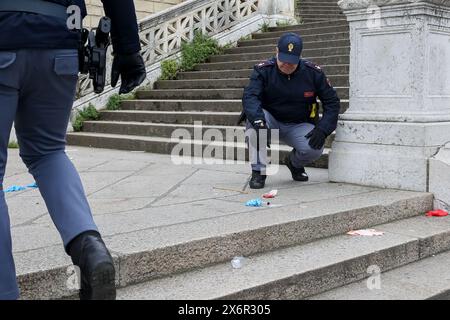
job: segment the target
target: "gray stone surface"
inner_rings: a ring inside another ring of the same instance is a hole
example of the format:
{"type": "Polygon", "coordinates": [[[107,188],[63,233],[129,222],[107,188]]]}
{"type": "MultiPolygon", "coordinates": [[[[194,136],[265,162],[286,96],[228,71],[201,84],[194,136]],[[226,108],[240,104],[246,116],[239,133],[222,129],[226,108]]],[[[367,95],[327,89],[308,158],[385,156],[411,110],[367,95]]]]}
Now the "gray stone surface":
{"type": "Polygon", "coordinates": [[[450,210],[450,195],[449,191],[450,181],[450,143],[448,143],[442,147],[436,155],[429,160],[429,190],[435,195],[436,203],[436,208],[450,210]]]}
{"type": "Polygon", "coordinates": [[[391,232],[412,236],[419,238],[420,252],[420,257],[425,258],[442,251],[450,250],[450,217],[432,217],[420,216],[420,217],[404,220],[400,222],[392,224],[382,229],[391,232]],[[435,235],[434,237],[430,237],[430,235],[435,235]]]}
{"type": "MultiPolygon", "coordinates": [[[[350,88],[349,109],[341,115],[331,153],[329,166],[330,180],[334,181],[389,188],[419,191],[431,190],[430,181],[433,181],[435,173],[430,170],[430,160],[438,153],[439,148],[450,141],[450,85],[446,78],[450,71],[450,45],[450,20],[449,1],[443,0],[414,1],[408,0],[343,0],[338,3],[345,13],[350,25],[350,88]]],[[[449,185],[440,181],[437,188],[447,190],[449,185]]]]}
{"type": "Polygon", "coordinates": [[[42,216],[47,215],[47,209],[44,201],[40,195],[38,196],[29,197],[22,194],[22,196],[10,197],[6,197],[10,213],[18,213],[16,214],[11,214],[11,225],[14,229],[14,227],[22,224],[26,224],[32,221],[37,220],[42,216]]]}
{"type": "MultiPolygon", "coordinates": [[[[21,292],[21,298],[26,300],[31,299],[35,300],[46,299],[56,299],[66,296],[72,296],[77,293],[77,277],[75,274],[75,270],[69,257],[61,249],[62,245],[57,245],[24,252],[15,253],[16,267],[18,277],[18,281],[21,292]]],[[[118,286],[119,261],[117,255],[112,254],[115,263],[117,284],[118,286]]]]}
{"type": "MultiPolygon", "coordinates": [[[[293,182],[287,167],[281,166],[278,175],[269,177],[266,189],[250,190],[247,185],[250,169],[248,164],[220,165],[195,164],[173,165],[167,155],[77,147],[69,149],[68,153],[79,170],[97,223],[108,246],[116,256],[118,282],[123,285],[229,260],[234,255],[250,255],[340,234],[356,227],[364,227],[414,216],[432,208],[432,194],[377,189],[352,185],[328,183],[328,171],[321,169],[307,169],[311,179],[308,183],[293,182]],[[277,206],[259,208],[246,207],[244,203],[272,189],[279,189],[279,196],[271,202],[277,206]]],[[[38,190],[29,191],[7,194],[13,228],[13,244],[19,278],[25,298],[55,298],[74,294],[65,286],[68,276],[67,271],[71,264],[63,249],[59,236],[48,214],[38,190]]],[[[21,164],[17,152],[10,152],[9,165],[14,174],[7,175],[4,184],[31,183],[32,179],[21,164]]]]}
{"type": "Polygon", "coordinates": [[[241,269],[233,269],[229,262],[208,268],[145,283],[120,290],[118,294],[118,299],[212,299],[216,298],[239,299],[294,299],[303,298],[308,293],[341,285],[346,281],[365,277],[366,271],[370,265],[377,264],[383,269],[417,260],[417,241],[409,237],[393,234],[389,234],[383,237],[373,238],[356,238],[349,236],[342,236],[255,256],[248,257],[241,269]]]}
{"type": "Polygon", "coordinates": [[[450,270],[448,266],[450,259],[450,252],[446,252],[405,266],[391,271],[380,273],[380,288],[370,290],[367,285],[367,280],[363,280],[310,298],[312,300],[418,300],[440,298],[446,298],[448,300],[450,296],[450,270]]]}
{"type": "Polygon", "coordinates": [[[431,207],[431,197],[425,196],[419,200],[410,194],[395,194],[391,191],[380,191],[372,193],[344,197],[338,202],[334,199],[315,201],[310,203],[270,208],[259,208],[255,210],[240,212],[210,219],[204,219],[188,223],[178,224],[118,235],[108,239],[110,247],[121,254],[121,285],[143,280],[226,260],[236,255],[248,255],[306,242],[346,232],[355,228],[361,228],[419,214],[431,207]]]}
{"type": "MultiPolygon", "coordinates": [[[[379,7],[395,5],[409,5],[420,1],[411,0],[341,0],[337,3],[343,10],[362,9],[366,9],[371,6],[377,6],[379,7]]],[[[432,4],[439,6],[450,6],[449,2],[446,0],[428,0],[424,1],[421,1],[420,2],[432,4]]]]}

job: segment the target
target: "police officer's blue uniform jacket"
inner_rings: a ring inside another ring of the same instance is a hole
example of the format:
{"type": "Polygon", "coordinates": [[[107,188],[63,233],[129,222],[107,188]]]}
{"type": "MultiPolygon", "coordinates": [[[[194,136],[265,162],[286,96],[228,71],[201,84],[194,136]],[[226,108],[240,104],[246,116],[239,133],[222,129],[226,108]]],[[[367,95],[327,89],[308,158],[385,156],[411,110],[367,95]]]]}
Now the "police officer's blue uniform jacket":
{"type": "MultiPolygon", "coordinates": [[[[30,13],[12,12],[0,12],[0,28],[1,32],[0,43],[0,50],[6,50],[32,48],[55,49],[76,49],[79,44],[80,36],[79,32],[68,30],[66,21],[62,19],[58,19],[54,17],[30,13]]],[[[140,46],[136,23],[130,23],[130,19],[136,21],[136,15],[133,0],[102,0],[106,14],[112,21],[112,28],[111,32],[114,51],[121,54],[129,54],[139,52],[140,46]]],[[[82,16],[86,16],[86,8],[84,0],[45,0],[47,1],[63,5],[67,7],[71,5],[78,5],[81,10],[82,16]]]]}
{"type": "Polygon", "coordinates": [[[340,101],[335,90],[331,85],[325,74],[319,66],[307,60],[301,59],[296,71],[290,75],[283,74],[278,68],[276,58],[273,58],[255,65],[254,70],[250,78],[250,84],[245,88],[243,98],[243,107],[248,120],[252,123],[257,120],[264,120],[263,108],[273,115],[273,117],[279,121],[287,123],[295,123],[310,122],[311,111],[310,106],[316,102],[317,96],[321,101],[324,109],[324,113],[322,118],[317,125],[324,132],[329,135],[336,129],[340,105],[340,101]]]}

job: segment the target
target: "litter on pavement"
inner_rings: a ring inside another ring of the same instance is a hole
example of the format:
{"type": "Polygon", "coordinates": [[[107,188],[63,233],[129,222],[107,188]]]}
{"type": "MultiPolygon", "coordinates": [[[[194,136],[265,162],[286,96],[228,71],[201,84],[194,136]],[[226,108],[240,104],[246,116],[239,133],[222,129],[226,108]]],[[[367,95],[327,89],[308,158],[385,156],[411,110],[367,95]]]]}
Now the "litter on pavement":
{"type": "Polygon", "coordinates": [[[238,269],[242,267],[245,260],[245,258],[241,256],[237,257],[234,257],[231,261],[231,263],[234,269],[238,269]]]}
{"type": "Polygon", "coordinates": [[[428,211],[426,214],[427,217],[443,217],[448,216],[448,212],[440,209],[436,210],[428,211]]]}
{"type": "Polygon", "coordinates": [[[259,199],[254,199],[247,201],[246,206],[257,207],[261,207],[263,204],[263,202],[259,199]]]}
{"type": "Polygon", "coordinates": [[[380,236],[384,234],[384,232],[378,231],[377,231],[374,229],[364,229],[360,230],[354,230],[347,232],[348,235],[352,235],[357,236],[355,235],[364,236],[380,236]]]}
{"type": "Polygon", "coordinates": [[[263,194],[263,196],[261,197],[266,198],[275,198],[278,192],[278,190],[273,190],[268,193],[263,194]]]}
{"type": "Polygon", "coordinates": [[[19,186],[12,186],[7,189],[3,191],[5,192],[3,193],[14,192],[21,191],[26,189],[25,187],[19,186]]]}
{"type": "Polygon", "coordinates": [[[26,190],[28,188],[38,188],[37,184],[34,181],[34,183],[24,186],[16,186],[14,185],[10,187],[5,190],[4,189],[4,193],[14,192],[26,190]]]}

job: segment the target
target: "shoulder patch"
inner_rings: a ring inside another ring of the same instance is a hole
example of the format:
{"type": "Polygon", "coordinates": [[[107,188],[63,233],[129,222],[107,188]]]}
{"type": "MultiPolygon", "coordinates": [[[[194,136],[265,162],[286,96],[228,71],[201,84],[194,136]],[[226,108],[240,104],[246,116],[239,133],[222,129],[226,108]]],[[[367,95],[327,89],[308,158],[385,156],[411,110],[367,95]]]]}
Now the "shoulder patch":
{"type": "Polygon", "coordinates": [[[306,66],[315,70],[319,72],[323,72],[322,68],[318,65],[310,61],[306,60],[305,63],[306,66]]]}
{"type": "Polygon", "coordinates": [[[276,63],[272,60],[265,60],[267,61],[263,61],[255,65],[255,67],[260,68],[266,67],[268,66],[272,66],[276,63]]]}

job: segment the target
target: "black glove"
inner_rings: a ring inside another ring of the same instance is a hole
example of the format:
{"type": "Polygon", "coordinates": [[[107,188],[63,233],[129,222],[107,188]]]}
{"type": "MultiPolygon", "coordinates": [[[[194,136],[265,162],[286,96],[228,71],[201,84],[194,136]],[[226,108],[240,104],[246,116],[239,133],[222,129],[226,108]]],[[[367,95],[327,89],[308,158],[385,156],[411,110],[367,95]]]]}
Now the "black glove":
{"type": "Polygon", "coordinates": [[[256,131],[257,130],[264,129],[268,129],[267,125],[265,120],[257,120],[252,123],[252,124],[256,131]]]}
{"type": "Polygon", "coordinates": [[[324,146],[327,135],[326,134],[323,130],[317,127],[316,127],[308,133],[305,137],[310,139],[309,142],[310,147],[314,149],[320,149],[324,146]]]}
{"type": "Polygon", "coordinates": [[[121,86],[119,94],[125,94],[131,91],[145,80],[146,76],[146,71],[145,64],[141,55],[138,51],[137,53],[126,55],[119,54],[115,54],[112,66],[111,81],[111,86],[115,87],[117,83],[120,75],[121,77],[121,86]]]}
{"type": "Polygon", "coordinates": [[[258,145],[257,149],[259,150],[259,140],[260,130],[267,130],[267,147],[270,148],[271,140],[271,135],[270,130],[267,125],[265,120],[257,120],[252,123],[252,124],[255,130],[256,130],[257,136],[258,142],[257,140],[258,145]]]}

